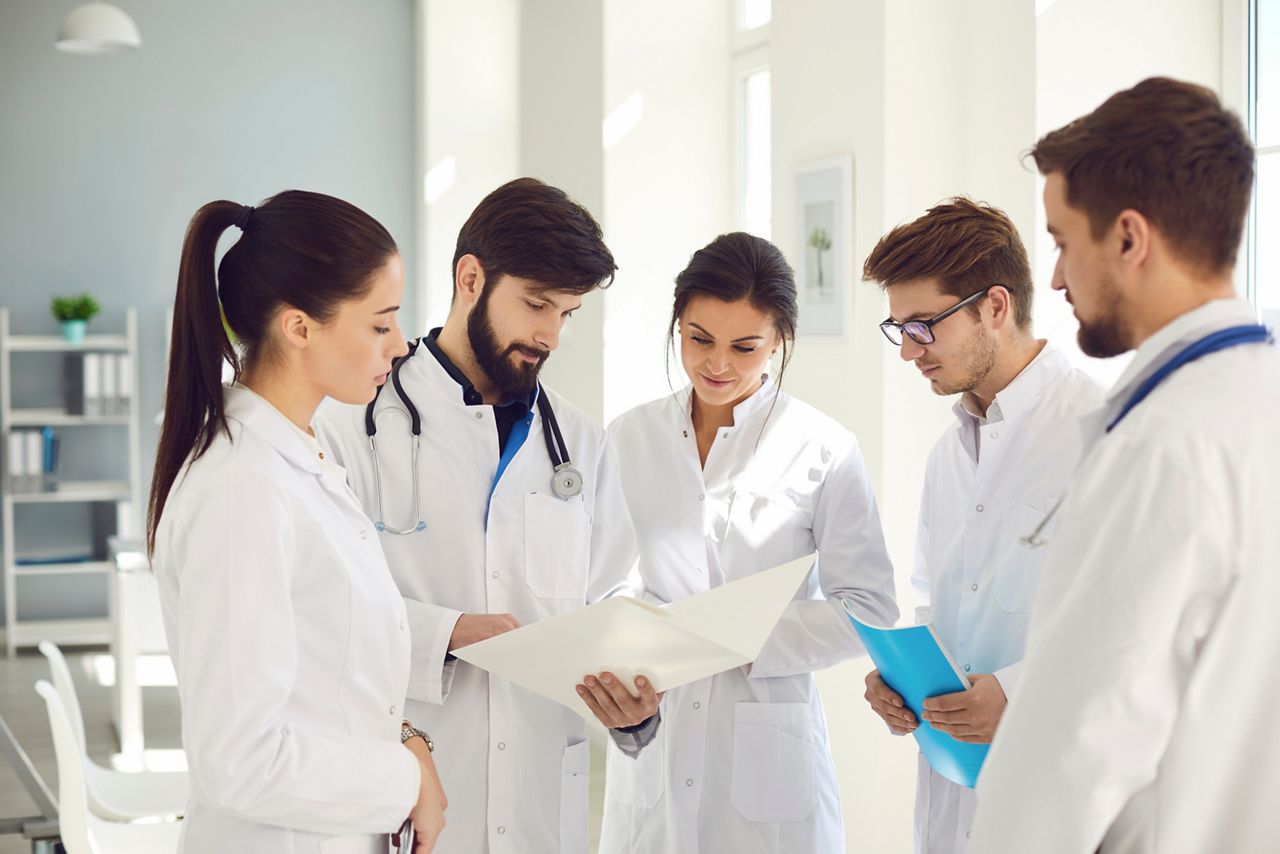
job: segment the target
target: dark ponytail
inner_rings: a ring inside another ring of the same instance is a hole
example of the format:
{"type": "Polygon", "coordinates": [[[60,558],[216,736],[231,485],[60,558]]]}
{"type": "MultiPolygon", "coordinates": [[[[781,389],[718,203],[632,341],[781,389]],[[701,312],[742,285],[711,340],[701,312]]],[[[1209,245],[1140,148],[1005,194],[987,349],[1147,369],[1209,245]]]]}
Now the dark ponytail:
{"type": "Polygon", "coordinates": [[[722,234],[692,256],[688,265],[675,279],[674,304],[668,334],[668,351],[675,353],[675,330],[690,300],[699,295],[708,296],[724,302],[736,302],[745,298],[757,310],[772,317],[782,342],[783,355],[777,378],[778,388],[790,358],[798,321],[797,291],[793,271],[778,248],[765,239],[743,232],[722,234]]]}
{"type": "Polygon", "coordinates": [[[366,295],[371,277],[398,251],[392,237],[377,221],[353,205],[328,195],[292,190],[280,193],[255,208],[228,201],[214,201],[201,207],[190,222],[184,242],[179,270],[163,421],[148,505],[147,534],[148,553],[154,552],[156,531],[170,492],[184,465],[204,455],[220,432],[227,432],[222,389],[223,362],[229,362],[238,380],[245,366],[269,357],[269,331],[272,318],[285,306],[299,309],[322,323],[331,319],[340,303],[366,295]],[[215,273],[215,252],[222,233],[233,224],[243,230],[240,239],[226,252],[215,273]],[[233,333],[239,346],[234,346],[227,330],[233,333]]]}

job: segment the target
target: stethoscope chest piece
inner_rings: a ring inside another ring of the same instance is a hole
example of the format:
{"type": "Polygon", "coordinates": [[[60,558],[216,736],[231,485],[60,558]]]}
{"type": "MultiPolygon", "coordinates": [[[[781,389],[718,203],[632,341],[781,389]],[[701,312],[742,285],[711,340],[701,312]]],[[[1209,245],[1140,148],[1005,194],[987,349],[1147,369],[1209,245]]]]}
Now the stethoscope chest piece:
{"type": "Polygon", "coordinates": [[[552,486],[554,493],[561,499],[568,499],[573,498],[581,494],[583,487],[583,479],[581,474],[569,461],[556,466],[554,472],[552,486]]]}

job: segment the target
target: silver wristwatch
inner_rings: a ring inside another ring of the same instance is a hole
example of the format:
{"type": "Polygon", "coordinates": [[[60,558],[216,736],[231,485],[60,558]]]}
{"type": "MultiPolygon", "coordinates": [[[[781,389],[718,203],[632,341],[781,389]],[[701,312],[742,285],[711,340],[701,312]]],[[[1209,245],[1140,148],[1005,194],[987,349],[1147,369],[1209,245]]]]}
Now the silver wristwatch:
{"type": "Polygon", "coordinates": [[[426,732],[416,728],[409,721],[403,721],[400,738],[402,744],[415,737],[420,737],[425,741],[429,752],[434,752],[434,744],[430,736],[426,732]]]}

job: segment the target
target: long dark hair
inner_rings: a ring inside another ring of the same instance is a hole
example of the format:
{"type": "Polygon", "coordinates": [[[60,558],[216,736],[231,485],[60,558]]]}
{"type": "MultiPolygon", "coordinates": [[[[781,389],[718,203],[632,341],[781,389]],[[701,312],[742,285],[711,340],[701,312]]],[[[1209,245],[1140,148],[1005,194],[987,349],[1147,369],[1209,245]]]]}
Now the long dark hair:
{"type": "Polygon", "coordinates": [[[675,330],[690,300],[699,294],[727,302],[734,302],[745,299],[755,308],[773,318],[776,330],[781,339],[783,354],[777,378],[778,388],[790,358],[798,320],[797,291],[793,271],[778,248],[765,239],[743,232],[734,232],[721,235],[693,255],[685,269],[676,277],[673,309],[668,334],[668,350],[675,354],[675,330]]]}
{"type": "Polygon", "coordinates": [[[398,251],[394,240],[381,224],[351,203],[319,193],[291,190],[278,193],[255,208],[228,201],[214,201],[200,207],[187,228],[179,269],[163,422],[148,504],[147,535],[148,553],[154,552],[156,531],[173,483],[186,463],[205,454],[219,432],[227,432],[221,381],[223,360],[230,363],[238,380],[244,367],[269,356],[269,323],[282,306],[297,308],[322,323],[331,319],[341,302],[362,297],[368,290],[371,277],[398,251]],[[233,224],[242,230],[241,238],[226,252],[215,272],[215,252],[221,234],[233,224]],[[227,330],[235,336],[239,346],[234,346],[227,330]]]}

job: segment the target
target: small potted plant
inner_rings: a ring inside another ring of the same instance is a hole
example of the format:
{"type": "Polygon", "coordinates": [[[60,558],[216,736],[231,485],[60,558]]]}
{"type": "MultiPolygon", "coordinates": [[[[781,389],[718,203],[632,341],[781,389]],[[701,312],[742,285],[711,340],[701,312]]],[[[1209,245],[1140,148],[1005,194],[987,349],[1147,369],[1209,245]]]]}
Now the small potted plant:
{"type": "Polygon", "coordinates": [[[60,323],[64,339],[69,342],[80,343],[84,341],[88,321],[100,312],[99,303],[87,293],[73,297],[53,297],[51,304],[52,314],[60,323]]]}

